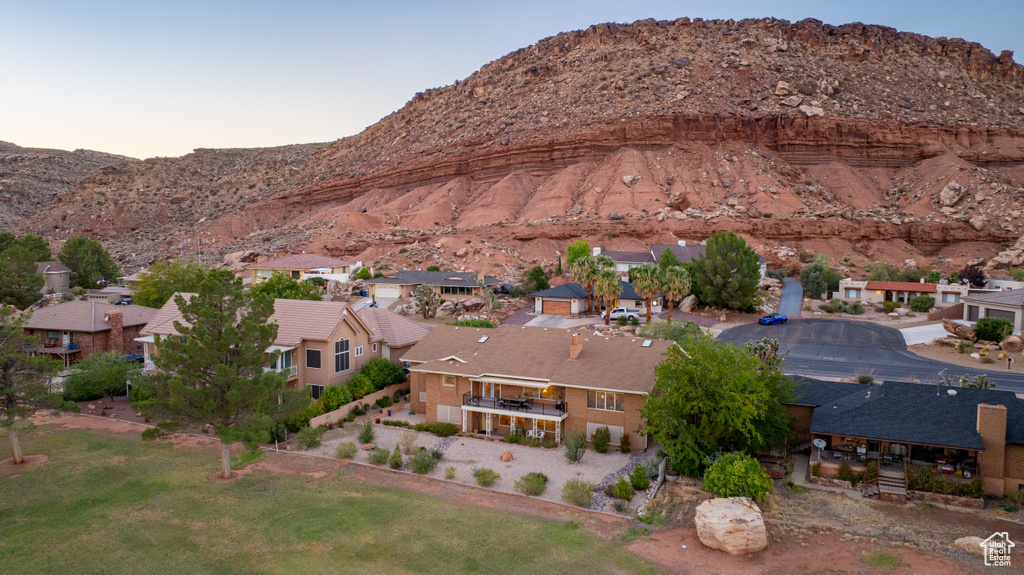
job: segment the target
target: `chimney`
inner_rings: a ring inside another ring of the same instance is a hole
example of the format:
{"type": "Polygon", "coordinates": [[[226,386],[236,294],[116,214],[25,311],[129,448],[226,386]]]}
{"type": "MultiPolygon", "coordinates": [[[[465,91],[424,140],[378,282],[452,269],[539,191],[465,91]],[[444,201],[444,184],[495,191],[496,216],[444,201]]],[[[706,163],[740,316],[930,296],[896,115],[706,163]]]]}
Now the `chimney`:
{"type": "Polygon", "coordinates": [[[117,351],[123,355],[124,351],[123,322],[123,313],[119,310],[111,310],[106,312],[104,320],[111,328],[108,338],[108,350],[117,351]]]}
{"type": "Polygon", "coordinates": [[[684,247],[686,246],[686,240],[678,240],[678,245],[684,247]]]}
{"type": "Polygon", "coordinates": [[[920,279],[920,283],[924,284],[925,282],[926,284],[926,281],[924,277],[921,277],[920,279]]]}
{"type": "Polygon", "coordinates": [[[569,358],[573,360],[577,359],[582,350],[583,346],[583,337],[580,333],[575,333],[571,335],[570,343],[569,358]]]}
{"type": "Polygon", "coordinates": [[[984,452],[979,455],[979,471],[984,483],[984,490],[986,494],[1003,496],[1004,492],[1005,460],[1007,409],[1002,405],[990,405],[982,403],[977,405],[977,431],[981,437],[984,447],[984,452]]]}
{"type": "Polygon", "coordinates": [[[593,247],[592,250],[592,256],[595,257],[600,256],[602,251],[603,250],[599,247],[593,247]]]}

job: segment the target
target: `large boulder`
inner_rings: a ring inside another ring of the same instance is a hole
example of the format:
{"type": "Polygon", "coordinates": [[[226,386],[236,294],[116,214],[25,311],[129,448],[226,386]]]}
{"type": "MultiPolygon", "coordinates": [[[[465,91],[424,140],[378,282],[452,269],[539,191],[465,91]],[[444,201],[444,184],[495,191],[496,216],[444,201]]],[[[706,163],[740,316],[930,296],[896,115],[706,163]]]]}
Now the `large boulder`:
{"type": "Polygon", "coordinates": [[[968,341],[976,341],[977,337],[973,329],[949,319],[943,319],[942,325],[945,330],[955,336],[968,341]]]}
{"type": "Polygon", "coordinates": [[[453,300],[448,300],[439,306],[437,310],[437,314],[441,315],[450,314],[454,313],[455,308],[457,304],[453,300]]]}
{"type": "Polygon", "coordinates": [[[1024,341],[1020,336],[1012,335],[1004,339],[999,345],[1002,350],[1006,352],[1013,353],[1024,351],[1024,341]]]}
{"type": "Polygon", "coordinates": [[[462,306],[465,310],[470,312],[479,310],[483,308],[487,303],[481,298],[476,297],[474,298],[467,299],[462,302],[462,306]]]}
{"type": "Polygon", "coordinates": [[[951,207],[960,201],[964,194],[962,187],[958,183],[951,181],[939,192],[939,201],[942,207],[951,207]]]}
{"type": "Polygon", "coordinates": [[[696,510],[695,522],[698,537],[705,546],[734,555],[753,553],[764,550],[768,545],[765,525],[760,508],[749,498],[743,497],[713,499],[700,504],[696,510]]]}
{"type": "Polygon", "coordinates": [[[982,538],[975,536],[965,537],[956,539],[954,543],[954,548],[958,550],[977,555],[983,555],[983,549],[980,544],[984,541],[982,538]]]}
{"type": "Polygon", "coordinates": [[[692,312],[698,301],[695,295],[689,295],[684,298],[680,304],[678,309],[682,312],[688,313],[692,312]]]}

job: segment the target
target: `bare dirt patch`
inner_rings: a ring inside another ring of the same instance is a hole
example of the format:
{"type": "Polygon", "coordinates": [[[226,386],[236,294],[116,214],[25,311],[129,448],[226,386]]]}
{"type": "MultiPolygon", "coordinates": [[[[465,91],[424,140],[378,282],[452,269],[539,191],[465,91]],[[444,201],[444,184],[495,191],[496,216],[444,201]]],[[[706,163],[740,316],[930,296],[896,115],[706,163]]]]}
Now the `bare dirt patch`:
{"type": "MultiPolygon", "coordinates": [[[[995,360],[991,363],[984,363],[980,360],[971,357],[969,353],[959,353],[955,348],[939,345],[931,345],[926,343],[908,346],[906,350],[923,357],[966,367],[997,371],[1024,371],[1024,367],[1019,362],[1016,367],[1008,369],[1006,361],[997,359],[999,352],[998,347],[988,351],[988,356],[995,360]]],[[[1021,358],[1016,356],[1015,361],[1020,362],[1021,358]]]]}
{"type": "Polygon", "coordinates": [[[48,455],[44,454],[31,454],[23,456],[24,461],[18,465],[14,463],[13,458],[0,460],[0,468],[23,468],[32,467],[48,462],[48,455]]]}

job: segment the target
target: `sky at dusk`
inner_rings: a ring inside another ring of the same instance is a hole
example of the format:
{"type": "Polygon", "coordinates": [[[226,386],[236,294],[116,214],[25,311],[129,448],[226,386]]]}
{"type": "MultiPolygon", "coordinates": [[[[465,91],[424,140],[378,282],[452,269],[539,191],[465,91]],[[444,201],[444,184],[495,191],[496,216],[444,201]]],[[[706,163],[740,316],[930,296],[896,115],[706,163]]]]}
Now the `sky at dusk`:
{"type": "Polygon", "coordinates": [[[1024,1],[774,1],[599,1],[429,2],[265,1],[133,2],[0,0],[0,139],[28,147],[84,148],[138,157],[184,155],[195,148],[254,147],[327,141],[353,134],[403,106],[416,92],[465,78],[490,61],[549,36],[603,22],[630,22],[641,19],[779,17],[794,21],[810,17],[835,25],[858,21],[934,36],[963,37],[994,51],[1015,50],[1018,63],[1024,53],[1024,1]]]}

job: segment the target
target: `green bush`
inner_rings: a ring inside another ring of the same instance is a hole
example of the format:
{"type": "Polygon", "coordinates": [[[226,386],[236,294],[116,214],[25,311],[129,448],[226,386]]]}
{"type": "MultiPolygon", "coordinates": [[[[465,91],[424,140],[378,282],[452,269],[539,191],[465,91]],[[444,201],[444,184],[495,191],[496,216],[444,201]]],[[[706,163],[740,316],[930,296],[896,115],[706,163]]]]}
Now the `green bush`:
{"type": "Polygon", "coordinates": [[[360,373],[363,375],[371,382],[373,391],[378,391],[388,386],[406,381],[406,376],[402,368],[398,364],[383,358],[372,358],[360,369],[360,373]]]}
{"type": "Polygon", "coordinates": [[[578,463],[582,458],[586,450],[586,436],[581,432],[575,432],[567,435],[564,441],[565,445],[565,456],[569,459],[571,463],[578,463]]]}
{"type": "Polygon", "coordinates": [[[975,326],[975,333],[978,340],[991,341],[996,343],[1000,342],[1013,332],[1013,323],[1006,319],[991,317],[986,317],[978,320],[975,326]]]}
{"type": "Polygon", "coordinates": [[[438,461],[429,451],[421,450],[412,455],[409,460],[410,469],[417,474],[426,474],[433,470],[437,465],[438,461]]]}
{"type": "Polygon", "coordinates": [[[455,478],[456,473],[456,469],[454,466],[450,466],[445,469],[445,478],[449,480],[454,480],[455,478]]]}
{"type": "Polygon", "coordinates": [[[553,437],[546,437],[541,441],[541,445],[543,448],[550,449],[557,447],[558,443],[553,437]]]}
{"type": "Polygon", "coordinates": [[[141,439],[145,441],[153,441],[168,434],[164,431],[156,427],[152,428],[147,428],[141,432],[141,439]]]}
{"type": "Polygon", "coordinates": [[[596,429],[592,435],[591,440],[594,449],[599,453],[607,453],[609,444],[611,440],[611,436],[609,428],[607,426],[603,426],[596,429]]]}
{"type": "Polygon", "coordinates": [[[868,374],[862,374],[857,376],[857,382],[861,384],[870,384],[874,382],[873,376],[868,374]]]}
{"type": "Polygon", "coordinates": [[[376,436],[372,421],[367,420],[360,429],[359,434],[359,439],[363,444],[372,443],[375,439],[376,436]]]}
{"type": "Polygon", "coordinates": [[[646,468],[644,465],[638,464],[629,475],[630,483],[635,490],[640,491],[646,491],[650,486],[650,478],[646,468]]]}
{"type": "Polygon", "coordinates": [[[308,427],[311,419],[325,413],[323,404],[319,401],[310,401],[309,405],[301,412],[296,416],[284,422],[288,431],[296,432],[303,428],[308,427]]]}
{"type": "Polygon", "coordinates": [[[628,325],[629,320],[626,316],[621,316],[616,319],[617,324],[620,326],[624,326],[628,325]]]}
{"type": "Polygon", "coordinates": [[[962,341],[957,344],[956,348],[958,352],[962,354],[967,353],[973,352],[974,346],[972,342],[966,341],[962,341]]]}
{"type": "Polygon", "coordinates": [[[501,478],[500,474],[490,469],[484,468],[478,468],[473,470],[473,476],[479,485],[487,487],[491,486],[501,478]]]}
{"type": "Polygon", "coordinates": [[[72,402],[100,399],[105,396],[126,395],[126,384],[129,372],[136,367],[133,363],[124,361],[123,357],[116,350],[104,353],[93,353],[75,365],[72,374],[67,380],[65,386],[64,399],[72,402]]]}
{"type": "Polygon", "coordinates": [[[384,425],[397,427],[410,428],[410,423],[406,421],[400,420],[383,420],[380,422],[384,425]]]}
{"type": "Polygon", "coordinates": [[[513,432],[506,436],[504,439],[505,442],[513,444],[521,444],[525,438],[524,434],[517,432],[513,432]]]}
{"type": "Polygon", "coordinates": [[[820,462],[816,462],[818,463],[814,463],[811,467],[811,472],[812,476],[816,477],[820,477],[821,475],[821,470],[822,466],[820,462]]]}
{"type": "Polygon", "coordinates": [[[398,444],[396,444],[394,449],[390,455],[388,462],[392,469],[400,469],[403,464],[403,458],[398,444]]]}
{"type": "Polygon", "coordinates": [[[848,306],[846,312],[852,315],[861,315],[865,313],[865,309],[861,303],[854,303],[848,306]]]}
{"type": "Polygon", "coordinates": [[[383,408],[391,407],[393,404],[392,398],[385,396],[378,399],[375,403],[378,407],[383,408]]]}
{"type": "Polygon", "coordinates": [[[369,462],[376,465],[382,465],[387,464],[391,453],[387,450],[379,447],[374,447],[369,453],[369,462]]]}
{"type": "Polygon", "coordinates": [[[425,430],[440,437],[448,437],[456,434],[459,430],[458,426],[452,423],[440,422],[428,426],[425,430]]]}
{"type": "Polygon", "coordinates": [[[323,427],[305,427],[298,431],[296,438],[297,442],[307,448],[312,448],[320,445],[323,436],[327,429],[323,427]]]}
{"type": "Polygon", "coordinates": [[[886,301],[882,303],[883,309],[886,314],[894,312],[899,306],[899,303],[895,301],[886,301]]]}
{"type": "Polygon", "coordinates": [[[912,299],[910,303],[910,307],[912,311],[924,313],[929,311],[935,306],[935,300],[932,296],[922,295],[912,299]]]}
{"type": "Polygon", "coordinates": [[[620,439],[619,449],[621,453],[631,453],[630,436],[628,432],[624,432],[620,439]]]}
{"type": "Polygon", "coordinates": [[[757,501],[763,501],[765,496],[772,489],[772,481],[758,461],[740,452],[732,452],[717,456],[705,472],[704,479],[704,490],[718,497],[746,496],[757,501]]]}
{"type": "Polygon", "coordinates": [[[462,320],[448,323],[448,325],[453,326],[476,328],[496,328],[497,326],[491,319],[470,319],[468,320],[462,320]]]}
{"type": "Polygon", "coordinates": [[[627,501],[631,500],[634,494],[633,489],[625,476],[619,478],[619,480],[608,489],[607,493],[610,497],[627,501]]]}
{"type": "Polygon", "coordinates": [[[637,317],[633,317],[630,321],[630,324],[633,326],[638,326],[639,324],[639,320],[637,317]]]}
{"type": "Polygon", "coordinates": [[[337,458],[342,459],[350,459],[354,457],[357,451],[357,447],[354,443],[350,442],[343,442],[338,445],[336,454],[337,458]]]}
{"type": "Polygon", "coordinates": [[[410,393],[410,388],[401,389],[397,390],[393,393],[392,398],[393,403],[397,403],[401,401],[402,398],[410,393]]]}
{"type": "Polygon", "coordinates": [[[542,473],[536,472],[531,472],[521,477],[514,485],[515,490],[525,495],[534,496],[539,496],[546,490],[546,486],[548,481],[548,477],[542,473]]]}
{"type": "Polygon", "coordinates": [[[916,468],[908,468],[907,480],[908,488],[912,490],[923,491],[949,495],[955,495],[974,498],[980,498],[984,496],[984,487],[982,478],[977,476],[968,481],[959,481],[949,476],[932,474],[931,469],[922,467],[916,468]]]}
{"type": "Polygon", "coordinates": [[[578,478],[573,478],[568,480],[563,488],[562,494],[562,498],[564,502],[580,507],[587,508],[592,504],[594,484],[578,478]]]}
{"type": "Polygon", "coordinates": [[[838,468],[837,476],[841,480],[850,482],[852,487],[856,487],[857,478],[850,465],[845,460],[838,468]]]}
{"type": "Polygon", "coordinates": [[[344,405],[350,403],[353,399],[348,388],[341,385],[330,385],[325,387],[318,401],[320,401],[323,406],[325,413],[333,411],[344,405]]]}

